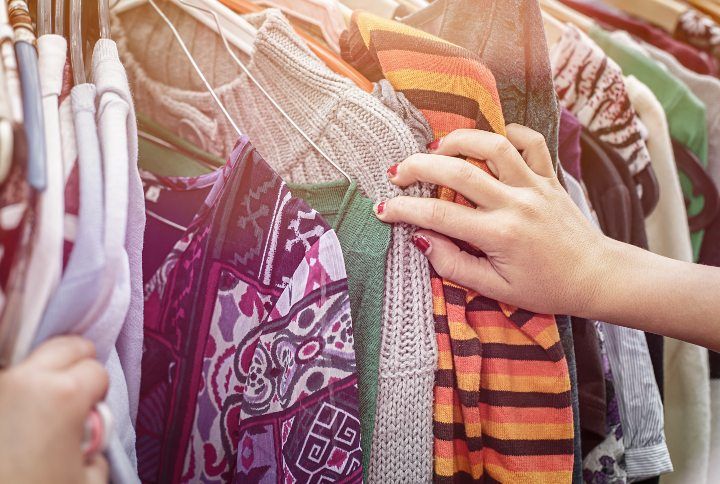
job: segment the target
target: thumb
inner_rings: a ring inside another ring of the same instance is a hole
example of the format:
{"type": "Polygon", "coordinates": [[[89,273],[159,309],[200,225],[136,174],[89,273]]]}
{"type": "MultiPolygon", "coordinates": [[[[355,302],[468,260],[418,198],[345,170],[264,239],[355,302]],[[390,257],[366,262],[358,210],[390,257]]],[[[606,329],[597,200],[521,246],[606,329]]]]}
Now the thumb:
{"type": "Polygon", "coordinates": [[[500,276],[487,258],[480,258],[463,251],[450,239],[435,232],[424,230],[419,230],[413,236],[413,242],[420,251],[426,256],[436,272],[442,277],[456,284],[467,288],[494,299],[502,299],[502,295],[506,292],[508,285],[504,278],[500,276]]]}

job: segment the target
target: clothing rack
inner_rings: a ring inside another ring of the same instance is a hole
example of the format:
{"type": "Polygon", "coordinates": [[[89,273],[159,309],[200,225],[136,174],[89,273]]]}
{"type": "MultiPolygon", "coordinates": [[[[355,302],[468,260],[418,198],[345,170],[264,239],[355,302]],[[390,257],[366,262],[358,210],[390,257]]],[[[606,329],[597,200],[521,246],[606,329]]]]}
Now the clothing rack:
{"type": "MultiPolygon", "coordinates": [[[[719,358],[700,347],[615,324],[567,315],[540,315],[490,299],[435,274],[408,224],[384,224],[374,215],[383,202],[400,195],[473,205],[451,189],[418,183],[402,190],[390,182],[387,171],[458,129],[478,129],[505,136],[507,124],[517,123],[543,134],[559,181],[587,220],[606,236],[673,259],[720,266],[720,11],[715,1],[483,0],[257,0],[100,0],[94,3],[11,0],[0,4],[0,369],[17,365],[46,340],[72,333],[92,340],[111,381],[107,395],[88,416],[86,455],[106,454],[113,482],[516,482],[579,483],[614,482],[711,483],[720,470],[719,358]]],[[[456,240],[461,250],[483,258],[477,247],[456,240]]],[[[493,175],[485,160],[466,160],[493,175]]]]}

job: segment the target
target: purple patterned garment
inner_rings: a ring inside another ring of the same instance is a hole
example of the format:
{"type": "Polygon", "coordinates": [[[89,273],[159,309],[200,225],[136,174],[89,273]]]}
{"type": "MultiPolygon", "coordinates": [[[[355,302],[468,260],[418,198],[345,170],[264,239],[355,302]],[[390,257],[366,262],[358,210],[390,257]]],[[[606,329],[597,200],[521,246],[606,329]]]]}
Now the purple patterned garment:
{"type": "Polygon", "coordinates": [[[362,482],[360,427],[352,327],[344,261],[338,239],[319,214],[298,199],[293,199],[287,188],[244,137],[238,142],[225,169],[193,180],[146,179],[146,192],[162,190],[198,190],[212,183],[212,188],[197,216],[145,287],[145,335],[137,442],[139,472],[143,482],[261,482],[265,483],[362,482]]]}

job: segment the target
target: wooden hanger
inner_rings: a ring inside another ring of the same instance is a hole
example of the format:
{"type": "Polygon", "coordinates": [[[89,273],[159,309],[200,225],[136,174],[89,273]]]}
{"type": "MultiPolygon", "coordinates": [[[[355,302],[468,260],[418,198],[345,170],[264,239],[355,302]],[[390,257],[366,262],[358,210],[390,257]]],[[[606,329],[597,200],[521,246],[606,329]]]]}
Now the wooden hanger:
{"type": "Polygon", "coordinates": [[[716,21],[720,21],[720,0],[687,0],[687,4],[688,3],[704,13],[712,17],[716,21]]]}
{"type": "MultiPolygon", "coordinates": [[[[720,209],[720,197],[714,182],[696,156],[680,143],[673,139],[672,141],[674,154],[678,169],[684,173],[690,180],[692,184],[692,190],[695,195],[702,195],[705,203],[702,212],[688,218],[690,230],[694,232],[701,230],[709,226],[715,219],[720,209]]],[[[686,204],[690,203],[686,198],[686,204]]]]}
{"type": "Polygon", "coordinates": [[[562,22],[570,23],[574,25],[584,32],[588,32],[596,24],[593,20],[556,0],[540,0],[540,5],[542,10],[562,22]]]}
{"type": "MultiPolygon", "coordinates": [[[[294,27],[297,34],[305,40],[308,46],[318,58],[326,64],[332,71],[349,79],[366,92],[373,92],[373,84],[358,71],[349,64],[342,60],[339,56],[328,49],[322,46],[311,36],[300,28],[294,27]]],[[[239,14],[257,13],[263,10],[263,8],[247,0],[219,0],[222,4],[239,14]]]]}
{"type": "Polygon", "coordinates": [[[670,33],[674,33],[681,15],[691,7],[675,0],[605,0],[605,2],[618,8],[627,13],[646,21],[659,26],[670,33]]]}

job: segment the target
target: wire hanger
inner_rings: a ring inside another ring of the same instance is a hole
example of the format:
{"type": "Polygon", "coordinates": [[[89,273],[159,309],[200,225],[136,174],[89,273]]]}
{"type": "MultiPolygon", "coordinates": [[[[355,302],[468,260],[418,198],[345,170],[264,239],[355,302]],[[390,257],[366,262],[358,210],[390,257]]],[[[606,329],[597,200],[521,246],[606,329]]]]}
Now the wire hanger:
{"type": "MultiPolygon", "coordinates": [[[[257,29],[244,19],[239,17],[234,19],[232,23],[225,24],[230,31],[228,37],[232,45],[240,50],[247,55],[252,55],[255,39],[257,35],[257,29]]],[[[168,0],[173,4],[200,23],[214,31],[215,27],[210,19],[201,13],[176,0],[168,0]]],[[[147,3],[147,0],[119,0],[112,5],[112,10],[117,13],[122,13],[144,4],[147,3]]],[[[231,12],[222,4],[213,0],[205,0],[206,4],[215,11],[219,11],[221,15],[226,16],[231,12]]]]}
{"type": "MultiPolygon", "coordinates": [[[[184,0],[179,0],[182,4],[206,13],[212,16],[215,22],[216,29],[221,38],[226,49],[234,61],[252,82],[270,102],[273,106],[303,137],[318,153],[347,179],[351,184],[352,180],[349,174],[344,170],[325,153],[295,122],[260,84],[245,65],[240,60],[228,43],[217,15],[214,11],[191,3],[184,0]]],[[[147,0],[152,3],[153,0],[147,0]]]]}
{"type": "Polygon", "coordinates": [[[170,29],[181,48],[183,52],[190,62],[193,68],[198,75],[216,103],[238,136],[242,136],[243,134],[221,101],[203,73],[178,32],[174,25],[165,14],[157,5],[153,0],[146,0],[153,8],[167,25],[170,29]]]}

